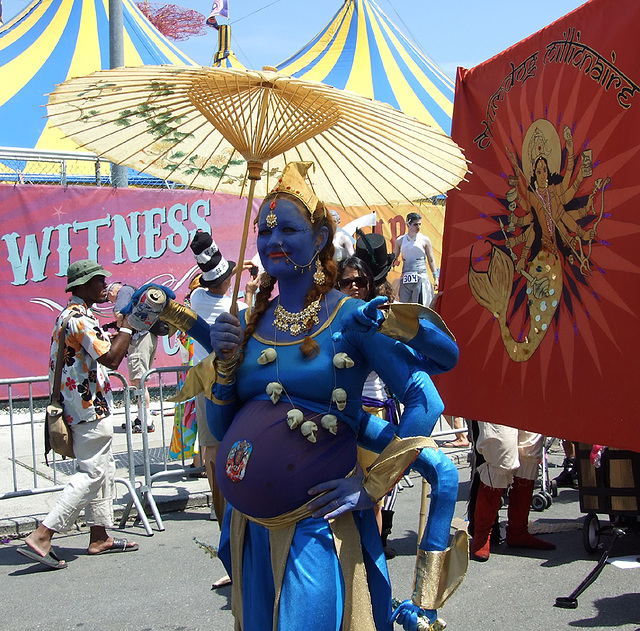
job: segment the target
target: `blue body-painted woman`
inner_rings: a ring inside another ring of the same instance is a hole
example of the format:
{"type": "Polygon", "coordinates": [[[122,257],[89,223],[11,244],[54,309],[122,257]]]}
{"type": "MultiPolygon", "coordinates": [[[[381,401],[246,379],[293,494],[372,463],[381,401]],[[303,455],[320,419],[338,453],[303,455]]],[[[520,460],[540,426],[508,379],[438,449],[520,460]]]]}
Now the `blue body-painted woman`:
{"type": "Polygon", "coordinates": [[[288,165],[279,184],[264,201],[258,217],[258,249],[265,272],[253,312],[240,321],[232,314],[222,314],[211,328],[210,341],[216,356],[208,419],[212,433],[221,441],[216,469],[219,484],[233,510],[229,525],[233,612],[239,629],[250,630],[362,631],[392,629],[394,617],[406,629],[417,630],[419,614],[435,620],[435,606],[454,590],[450,579],[447,594],[425,597],[426,571],[429,555],[446,554],[458,485],[457,468],[427,439],[444,406],[429,376],[452,368],[458,360],[458,347],[439,317],[420,306],[424,318],[386,316],[377,307],[386,297],[366,303],[335,291],[336,266],[332,261],[334,221],[305,182],[307,164],[295,163],[288,165]],[[372,508],[410,465],[431,483],[431,503],[417,563],[418,581],[412,598],[393,610],[386,563],[372,508]],[[361,396],[364,380],[374,369],[405,407],[399,427],[362,412],[361,396]],[[357,444],[387,456],[365,476],[356,466],[357,444]],[[271,298],[276,282],[279,295],[271,298]]]}

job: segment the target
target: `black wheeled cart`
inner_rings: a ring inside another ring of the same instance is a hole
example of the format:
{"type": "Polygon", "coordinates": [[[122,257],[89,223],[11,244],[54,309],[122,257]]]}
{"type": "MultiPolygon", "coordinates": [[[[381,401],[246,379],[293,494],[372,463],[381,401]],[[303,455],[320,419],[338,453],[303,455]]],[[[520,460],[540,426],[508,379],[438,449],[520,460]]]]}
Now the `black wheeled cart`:
{"type": "Polygon", "coordinates": [[[583,526],[583,540],[586,551],[592,553],[599,549],[601,534],[612,534],[615,528],[622,528],[626,530],[637,530],[640,511],[640,453],[612,448],[605,448],[601,457],[601,464],[598,468],[592,465],[590,457],[592,445],[583,443],[576,443],[576,455],[578,466],[579,496],[581,513],[586,513],[583,526]],[[604,515],[608,517],[606,524],[601,525],[598,515],[604,515]]]}

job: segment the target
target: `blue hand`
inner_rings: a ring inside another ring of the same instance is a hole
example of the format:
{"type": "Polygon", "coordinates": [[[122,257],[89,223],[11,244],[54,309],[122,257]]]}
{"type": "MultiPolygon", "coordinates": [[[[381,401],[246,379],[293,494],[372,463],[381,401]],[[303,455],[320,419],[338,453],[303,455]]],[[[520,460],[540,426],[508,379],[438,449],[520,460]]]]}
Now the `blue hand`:
{"type": "Polygon", "coordinates": [[[346,512],[371,508],[374,504],[362,486],[363,475],[356,475],[351,477],[332,480],[317,485],[308,490],[309,495],[327,492],[309,503],[309,508],[314,518],[324,517],[325,520],[333,519],[346,512]]]}
{"type": "Polygon", "coordinates": [[[168,287],[152,283],[147,283],[134,292],[130,301],[121,311],[122,315],[128,316],[139,301],[140,297],[151,287],[158,288],[166,294],[168,299],[175,299],[175,292],[168,287]]]}
{"type": "Polygon", "coordinates": [[[428,610],[420,608],[413,604],[411,600],[405,600],[395,609],[390,619],[390,623],[394,621],[403,626],[406,631],[418,631],[418,623],[419,617],[427,618],[429,622],[433,622],[437,616],[437,610],[428,610]]]}
{"type": "Polygon", "coordinates": [[[379,328],[384,321],[385,317],[378,307],[389,301],[385,296],[378,296],[368,302],[363,304],[345,318],[342,325],[341,332],[333,334],[334,341],[339,341],[343,333],[354,331],[365,336],[373,335],[379,328]]]}
{"type": "Polygon", "coordinates": [[[229,313],[223,313],[218,316],[215,322],[211,327],[209,333],[211,346],[218,357],[229,358],[236,354],[243,338],[243,332],[238,318],[229,313]]]}

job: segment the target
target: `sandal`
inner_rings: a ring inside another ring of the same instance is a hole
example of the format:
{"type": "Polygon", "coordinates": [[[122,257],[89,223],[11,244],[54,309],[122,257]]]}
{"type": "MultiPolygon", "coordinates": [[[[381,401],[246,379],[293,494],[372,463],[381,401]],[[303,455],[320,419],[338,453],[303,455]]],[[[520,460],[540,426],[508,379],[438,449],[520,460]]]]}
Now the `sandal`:
{"type": "Polygon", "coordinates": [[[113,542],[111,546],[99,552],[93,553],[89,553],[91,556],[110,553],[123,552],[136,551],[140,548],[138,544],[134,544],[131,546],[128,545],[128,539],[117,538],[113,537],[113,542]]]}

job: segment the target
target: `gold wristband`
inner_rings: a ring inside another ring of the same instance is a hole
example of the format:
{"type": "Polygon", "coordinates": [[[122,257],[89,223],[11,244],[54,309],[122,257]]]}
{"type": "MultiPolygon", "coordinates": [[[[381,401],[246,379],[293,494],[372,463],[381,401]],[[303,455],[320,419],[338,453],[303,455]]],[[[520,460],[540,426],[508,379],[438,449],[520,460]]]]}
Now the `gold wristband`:
{"type": "Polygon", "coordinates": [[[458,530],[454,536],[451,546],[443,551],[429,551],[419,550],[416,562],[414,585],[412,600],[413,604],[424,609],[439,609],[462,583],[467,571],[469,558],[468,535],[464,530],[458,530]]]}
{"type": "Polygon", "coordinates": [[[229,385],[235,382],[235,372],[240,357],[239,353],[229,360],[223,360],[219,357],[216,356],[214,362],[214,368],[216,372],[216,383],[223,385],[229,385]]]}
{"type": "Polygon", "coordinates": [[[370,467],[363,481],[363,487],[368,496],[376,503],[395,485],[419,454],[421,449],[426,447],[437,448],[435,441],[427,437],[413,437],[402,439],[395,436],[370,467]]]}
{"type": "Polygon", "coordinates": [[[169,299],[167,305],[158,318],[179,330],[183,331],[187,331],[193,327],[197,320],[197,314],[191,308],[177,302],[175,300],[169,299]]]}

